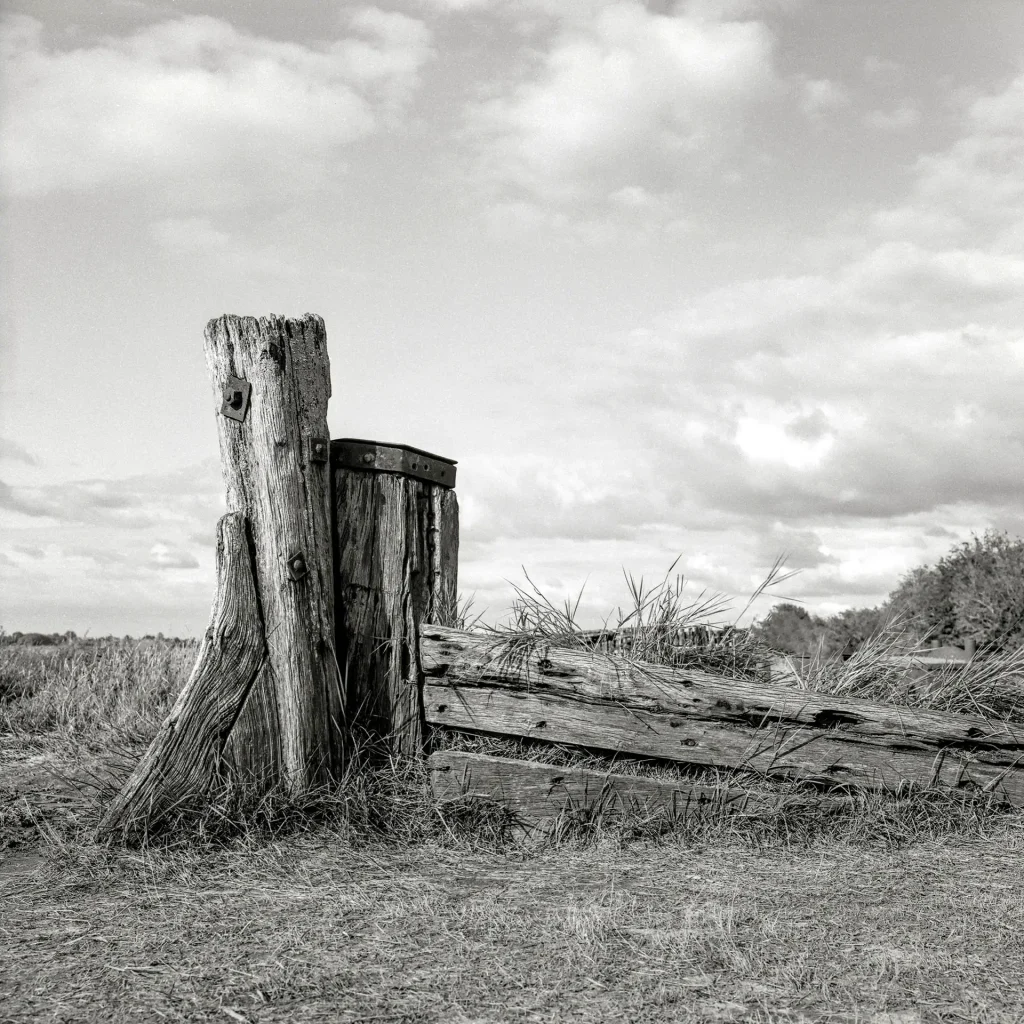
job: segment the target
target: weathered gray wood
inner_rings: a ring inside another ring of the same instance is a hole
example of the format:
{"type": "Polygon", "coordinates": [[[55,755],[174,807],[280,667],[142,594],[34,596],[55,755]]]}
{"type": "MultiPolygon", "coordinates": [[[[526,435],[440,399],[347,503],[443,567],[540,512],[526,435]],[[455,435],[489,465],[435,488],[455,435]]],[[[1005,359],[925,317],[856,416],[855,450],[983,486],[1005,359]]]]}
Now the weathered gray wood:
{"type": "Polygon", "coordinates": [[[539,647],[522,657],[501,657],[498,649],[473,635],[437,626],[421,632],[420,647],[426,721],[431,725],[523,737],[690,763],[752,768],[794,778],[890,789],[908,783],[990,791],[1016,805],[1024,805],[1024,727],[978,717],[916,710],[717,677],[692,670],[628,662],[594,652],[539,647]]]}
{"type": "Polygon", "coordinates": [[[397,474],[350,469],[334,466],[336,579],[339,660],[348,686],[348,722],[360,724],[373,734],[387,737],[393,752],[414,757],[423,751],[423,728],[418,638],[419,624],[434,619],[457,587],[458,507],[454,490],[397,474]]]}
{"type": "Polygon", "coordinates": [[[428,760],[433,796],[441,804],[469,799],[491,801],[513,812],[521,824],[534,827],[567,810],[595,814],[608,818],[633,813],[663,816],[675,820],[697,812],[720,814],[776,814],[790,807],[810,805],[832,808],[851,806],[853,800],[843,797],[824,797],[813,794],[758,793],[739,788],[690,785],[682,780],[670,780],[568,767],[462,751],[446,750],[433,753],[428,760]]]}
{"type": "Polygon", "coordinates": [[[206,330],[206,357],[213,379],[221,457],[229,509],[243,511],[250,521],[258,597],[265,625],[268,661],[223,753],[230,770],[239,777],[281,784],[287,792],[302,792],[339,774],[343,760],[342,695],[334,651],[334,609],[329,461],[314,459],[310,443],[329,439],[326,417],[331,385],[324,324],[321,318],[310,313],[299,319],[223,316],[210,321],[206,330]],[[252,387],[250,407],[242,423],[221,415],[222,389],[229,375],[245,379],[252,387]],[[287,561],[298,552],[304,556],[306,574],[299,580],[290,578],[287,561]]]}
{"type": "Polygon", "coordinates": [[[156,737],[122,789],[107,808],[100,824],[101,832],[135,838],[161,826],[169,816],[192,809],[205,794],[216,777],[223,745],[265,659],[264,631],[257,596],[244,514],[236,512],[223,516],[218,525],[217,566],[217,589],[210,625],[206,633],[193,672],[156,737]]]}

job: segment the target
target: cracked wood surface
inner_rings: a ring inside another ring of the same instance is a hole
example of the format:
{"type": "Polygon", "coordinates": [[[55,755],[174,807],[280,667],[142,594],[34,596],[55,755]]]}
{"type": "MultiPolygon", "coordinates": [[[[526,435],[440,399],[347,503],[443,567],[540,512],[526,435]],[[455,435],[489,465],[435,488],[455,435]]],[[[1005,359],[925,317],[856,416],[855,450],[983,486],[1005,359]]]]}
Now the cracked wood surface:
{"type": "Polygon", "coordinates": [[[908,783],[964,790],[986,790],[1015,805],[1024,805],[1024,726],[979,717],[913,709],[728,679],[689,669],[630,662],[606,654],[538,646],[526,656],[508,657],[493,643],[456,630],[434,627],[422,630],[420,646],[426,722],[431,725],[534,739],[687,763],[752,768],[789,778],[890,789],[908,783]]]}
{"type": "Polygon", "coordinates": [[[339,772],[342,758],[342,698],[334,651],[334,607],[329,462],[311,457],[310,442],[329,438],[326,416],[331,387],[324,321],[319,316],[307,314],[300,318],[220,316],[208,322],[204,347],[212,378],[222,466],[229,509],[243,512],[249,520],[258,597],[266,635],[267,657],[223,752],[233,776],[259,780],[261,785],[280,783],[290,792],[303,792],[339,772]],[[248,412],[241,423],[220,414],[223,384],[233,374],[252,386],[248,412]],[[287,560],[301,551],[307,572],[299,579],[291,579],[287,560]]]}
{"type": "Polygon", "coordinates": [[[457,591],[458,505],[454,490],[394,473],[350,469],[339,465],[333,468],[334,479],[337,616],[339,661],[348,686],[348,722],[360,722],[378,736],[387,736],[394,752],[412,757],[423,752],[423,727],[418,639],[419,624],[434,619],[449,605],[457,591]]]}
{"type": "Polygon", "coordinates": [[[675,820],[699,812],[757,815],[777,813],[795,805],[847,807],[854,801],[845,797],[821,797],[811,793],[760,793],[737,787],[718,787],[689,784],[684,780],[671,780],[577,768],[457,750],[445,750],[432,753],[428,760],[433,796],[441,804],[478,800],[497,802],[515,814],[518,822],[527,827],[537,826],[565,811],[600,815],[608,819],[628,813],[659,814],[675,820]]]}

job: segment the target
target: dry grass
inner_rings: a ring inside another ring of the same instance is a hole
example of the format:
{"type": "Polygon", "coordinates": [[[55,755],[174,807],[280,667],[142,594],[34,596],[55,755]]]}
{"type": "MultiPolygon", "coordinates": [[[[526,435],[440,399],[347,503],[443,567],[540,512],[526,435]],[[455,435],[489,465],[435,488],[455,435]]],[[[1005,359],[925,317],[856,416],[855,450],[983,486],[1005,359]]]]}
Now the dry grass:
{"type": "MultiPolygon", "coordinates": [[[[659,583],[648,586],[643,579],[624,573],[630,604],[607,615],[600,630],[583,628],[578,618],[583,591],[557,606],[526,574],[527,588],[511,584],[515,593],[509,622],[476,628],[481,645],[493,656],[515,663],[524,660],[538,645],[611,653],[637,664],[646,663],[688,666],[743,679],[767,681],[772,652],[756,634],[745,630],[731,630],[723,636],[717,628],[730,603],[723,595],[708,595],[705,590],[692,599],[685,593],[686,581],[681,575],[672,576],[678,558],[659,583]],[[694,626],[712,627],[704,640],[688,635],[694,626]]],[[[784,573],[778,560],[742,610],[736,621],[759,595],[790,578],[793,573],[784,573]]],[[[447,623],[466,629],[463,619],[447,623]]]]}
{"type": "Polygon", "coordinates": [[[926,671],[908,668],[907,660],[928,656],[929,648],[915,641],[904,620],[897,617],[890,621],[882,632],[865,643],[845,662],[837,656],[825,657],[820,653],[797,673],[797,685],[807,690],[917,708],[976,715],[999,720],[1024,721],[1024,648],[993,656],[975,658],[965,665],[952,664],[926,671]]]}
{"type": "Polygon", "coordinates": [[[114,642],[97,644],[77,642],[57,647],[25,647],[18,645],[0,645],[0,735],[47,736],[47,746],[57,745],[68,753],[83,749],[99,753],[113,745],[140,745],[148,743],[169,711],[193,667],[199,645],[167,642],[114,642]]]}
{"type": "MultiPolygon", "coordinates": [[[[185,832],[163,834],[136,851],[95,840],[94,826],[111,777],[111,748],[134,757],[158,726],[191,668],[195,650],[115,645],[48,652],[0,646],[0,979],[0,1021],[392,1021],[867,1022],[887,1024],[976,1021],[997,1024],[1024,1019],[1024,816],[942,794],[860,795],[843,813],[804,807],[748,819],[703,813],[674,823],[640,816],[611,820],[567,812],[548,832],[525,836],[491,808],[436,809],[429,799],[423,767],[364,759],[337,789],[296,801],[270,795],[254,804],[222,791],[185,832]]],[[[1013,718],[1024,658],[980,663],[959,677],[932,676],[930,689],[899,674],[886,659],[900,639],[892,636],[848,663],[821,661],[800,681],[806,688],[1013,718]]],[[[680,649],[678,626],[706,617],[717,599],[685,601],[680,580],[650,589],[629,580],[634,607],[617,621],[633,628],[629,657],[707,666],[756,680],[763,669],[765,650],[745,633],[726,650],[680,649]]],[[[489,642],[517,651],[539,642],[591,646],[571,604],[559,609],[535,589],[520,591],[513,622],[481,633],[489,642]]],[[[607,768],[607,761],[583,752],[517,741],[443,734],[437,741],[496,754],[607,768]]],[[[615,770],[643,774],[683,773],[705,784],[771,786],[763,777],[631,760],[617,762],[615,770]]],[[[469,625],[467,607],[452,602],[445,615],[454,624],[469,625]]]]}
{"type": "Polygon", "coordinates": [[[251,849],[81,850],[77,862],[56,864],[34,887],[8,888],[0,934],[0,1021],[342,1021],[812,1022],[1017,1022],[1024,1014],[1021,833],[1005,832],[994,840],[953,845],[923,842],[895,853],[827,841],[806,849],[606,842],[503,854],[434,843],[405,847],[352,847],[330,833],[275,840],[251,849]]]}
{"type": "MultiPolygon", "coordinates": [[[[74,645],[50,649],[0,646],[0,730],[41,751],[92,786],[94,802],[101,804],[117,787],[166,714],[190,670],[197,648],[167,643],[74,645]]],[[[439,829],[506,840],[511,833],[498,818],[477,812],[475,821],[441,822],[430,804],[421,767],[391,765],[366,748],[337,788],[293,801],[273,792],[255,801],[227,788],[212,794],[201,813],[174,823],[171,835],[187,834],[202,846],[243,834],[255,842],[323,827],[339,830],[352,842],[389,837],[405,842],[432,839],[439,829]]],[[[927,687],[891,658],[912,649],[899,621],[847,661],[819,658],[806,669],[798,684],[807,689],[911,705],[1018,718],[1024,652],[929,676],[927,687]]],[[[608,617],[606,638],[628,628],[628,645],[617,653],[638,664],[648,662],[689,665],[750,680],[762,679],[771,654],[757,634],[739,630],[728,637],[728,644],[680,642],[681,630],[721,617],[728,605],[719,595],[686,600],[682,577],[671,578],[672,566],[661,582],[651,587],[626,575],[632,607],[608,617]]],[[[844,815],[793,809],[764,821],[742,821],[746,834],[788,836],[803,844],[825,835],[842,842],[875,835],[894,841],[961,832],[974,836],[978,821],[1001,813],[988,802],[934,793],[900,799],[863,793],[844,815]]],[[[579,597],[559,607],[530,582],[529,589],[519,588],[509,624],[483,627],[470,618],[470,604],[450,596],[439,617],[460,628],[475,627],[482,644],[502,657],[521,658],[539,644],[591,650],[595,634],[577,624],[579,597]]],[[[555,826],[558,835],[677,836],[689,840],[727,839],[736,822],[699,820],[673,822],[639,817],[622,822],[571,814],[555,826]]],[[[450,747],[607,771],[609,759],[591,752],[528,741],[436,732],[434,748],[450,747]]],[[[794,785],[757,773],[618,757],[615,772],[686,780],[695,784],[778,792],[794,785]]],[[[754,596],[788,579],[777,562],[754,596]]],[[[25,819],[8,798],[7,812],[0,812],[0,851],[6,821],[25,819]]]]}

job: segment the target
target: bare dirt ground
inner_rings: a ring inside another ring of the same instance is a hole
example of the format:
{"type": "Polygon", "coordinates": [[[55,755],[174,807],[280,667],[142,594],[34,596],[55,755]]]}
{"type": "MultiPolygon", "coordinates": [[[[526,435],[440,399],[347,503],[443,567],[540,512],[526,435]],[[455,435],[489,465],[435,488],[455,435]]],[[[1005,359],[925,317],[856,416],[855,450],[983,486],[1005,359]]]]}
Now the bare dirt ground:
{"type": "Polygon", "coordinates": [[[0,736],[0,885],[25,873],[37,870],[45,860],[40,835],[40,827],[45,828],[47,824],[76,817],[88,806],[88,799],[66,776],[74,767],[30,739],[20,739],[0,736]]]}
{"type": "Polygon", "coordinates": [[[74,788],[48,774],[46,758],[29,744],[8,744],[0,757],[0,811],[5,847],[0,853],[0,1021],[499,1022],[632,1022],[813,1021],[930,1024],[934,1022],[1018,1023],[1024,1014],[1024,829],[1012,823],[992,838],[970,842],[920,841],[898,850],[840,845],[762,849],[635,843],[489,853],[455,845],[355,847],[332,835],[194,855],[109,850],[86,842],[69,847],[67,826],[88,804],[74,788]]]}

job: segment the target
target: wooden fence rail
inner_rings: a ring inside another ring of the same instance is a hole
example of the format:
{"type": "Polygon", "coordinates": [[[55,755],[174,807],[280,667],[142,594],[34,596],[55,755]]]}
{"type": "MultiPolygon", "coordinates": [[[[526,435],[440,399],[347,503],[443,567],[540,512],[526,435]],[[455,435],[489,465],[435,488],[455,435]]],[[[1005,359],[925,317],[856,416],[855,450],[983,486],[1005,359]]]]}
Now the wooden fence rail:
{"type": "Polygon", "coordinates": [[[913,709],[728,679],[693,670],[625,661],[612,655],[539,646],[518,656],[494,641],[451,629],[424,625],[420,635],[420,658],[424,677],[423,700],[426,723],[442,728],[540,740],[624,755],[763,772],[771,776],[835,787],[849,784],[868,789],[896,789],[912,784],[991,794],[1012,804],[1024,805],[1024,726],[978,717],[913,709]]]}
{"type": "Polygon", "coordinates": [[[669,780],[583,768],[576,768],[457,750],[439,750],[428,757],[434,797],[442,804],[466,799],[482,799],[500,804],[523,823],[535,824],[554,817],[566,809],[605,819],[627,813],[659,815],[674,821],[700,811],[735,814],[772,814],[796,805],[841,808],[849,807],[854,801],[850,796],[824,796],[795,792],[757,793],[738,785],[724,787],[689,784],[684,780],[669,780]]]}

